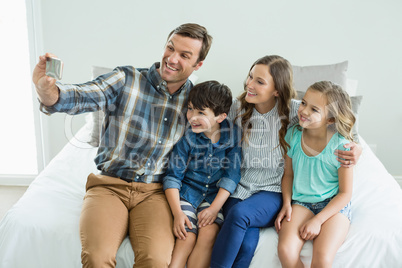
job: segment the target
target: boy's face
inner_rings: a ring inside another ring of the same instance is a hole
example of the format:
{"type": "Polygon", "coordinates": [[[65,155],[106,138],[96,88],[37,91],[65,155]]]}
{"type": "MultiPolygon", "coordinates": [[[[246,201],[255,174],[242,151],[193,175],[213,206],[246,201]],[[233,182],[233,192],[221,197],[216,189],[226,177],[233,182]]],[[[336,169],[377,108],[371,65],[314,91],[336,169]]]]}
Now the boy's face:
{"type": "Polygon", "coordinates": [[[200,110],[194,108],[191,102],[189,102],[187,113],[187,118],[189,122],[194,133],[204,133],[210,139],[214,132],[220,129],[220,123],[226,118],[226,114],[222,114],[215,116],[214,112],[209,108],[207,108],[200,110]]]}

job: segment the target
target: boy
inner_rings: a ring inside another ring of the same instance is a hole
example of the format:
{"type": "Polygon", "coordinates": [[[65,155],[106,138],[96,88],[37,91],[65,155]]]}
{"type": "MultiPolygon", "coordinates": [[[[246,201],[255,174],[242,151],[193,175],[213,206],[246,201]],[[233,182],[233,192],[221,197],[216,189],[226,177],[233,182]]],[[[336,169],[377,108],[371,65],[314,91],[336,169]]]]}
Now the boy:
{"type": "Polygon", "coordinates": [[[170,157],[169,166],[163,182],[165,193],[174,217],[173,231],[176,238],[176,244],[173,252],[172,261],[169,267],[186,267],[191,267],[195,264],[199,267],[209,267],[213,244],[223,220],[221,209],[225,201],[235,189],[240,179],[241,152],[240,141],[241,134],[239,129],[226,119],[232,103],[232,97],[230,89],[226,86],[215,81],[209,81],[196,85],[189,93],[187,117],[188,121],[191,126],[173,149],[170,157]]]}

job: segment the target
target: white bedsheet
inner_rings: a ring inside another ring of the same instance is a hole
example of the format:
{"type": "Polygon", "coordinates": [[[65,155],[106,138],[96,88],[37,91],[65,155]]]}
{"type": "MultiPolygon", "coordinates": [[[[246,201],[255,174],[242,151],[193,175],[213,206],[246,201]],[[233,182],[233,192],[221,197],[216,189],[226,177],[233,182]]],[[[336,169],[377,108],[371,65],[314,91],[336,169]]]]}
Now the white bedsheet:
{"type": "MultiPolygon", "coordinates": [[[[51,162],[46,168],[34,181],[23,196],[7,213],[0,223],[0,267],[9,268],[24,268],[29,267],[36,268],[66,268],[81,267],[80,258],[81,247],[79,233],[79,220],[87,175],[92,172],[97,172],[93,161],[97,149],[77,140],[86,141],[89,131],[84,127],[76,136],[51,162]]],[[[346,240],[339,250],[332,267],[402,267],[402,192],[399,186],[364,141],[361,139],[364,150],[359,163],[355,168],[354,185],[354,192],[352,200],[353,221],[346,240]]],[[[273,228],[261,230],[260,239],[251,267],[281,267],[276,253],[277,241],[277,235],[273,228]]],[[[126,237],[119,249],[117,256],[117,267],[132,267],[134,256],[130,243],[126,237]]],[[[306,264],[310,263],[312,251],[312,242],[307,242],[302,251],[302,259],[306,264]]]]}

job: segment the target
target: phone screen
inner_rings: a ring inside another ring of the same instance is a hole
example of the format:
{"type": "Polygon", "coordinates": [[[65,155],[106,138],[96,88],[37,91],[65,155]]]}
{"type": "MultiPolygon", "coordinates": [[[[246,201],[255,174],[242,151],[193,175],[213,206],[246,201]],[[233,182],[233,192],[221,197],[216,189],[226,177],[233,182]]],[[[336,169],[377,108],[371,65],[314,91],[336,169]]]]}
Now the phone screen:
{"type": "Polygon", "coordinates": [[[63,63],[60,59],[51,57],[48,57],[46,60],[46,75],[54,78],[58,80],[61,80],[62,78],[63,67],[63,63]]]}

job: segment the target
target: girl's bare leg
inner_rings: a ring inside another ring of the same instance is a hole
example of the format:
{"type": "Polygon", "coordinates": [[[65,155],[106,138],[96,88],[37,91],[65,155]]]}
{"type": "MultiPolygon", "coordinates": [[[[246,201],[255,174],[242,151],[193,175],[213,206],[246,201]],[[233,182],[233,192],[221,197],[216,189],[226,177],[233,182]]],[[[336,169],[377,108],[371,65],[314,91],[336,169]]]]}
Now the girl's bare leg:
{"type": "Polygon", "coordinates": [[[300,258],[300,253],[303,246],[305,242],[300,236],[300,232],[299,231],[301,227],[307,220],[311,219],[314,215],[310,210],[300,205],[292,205],[292,210],[291,221],[283,220],[281,229],[279,233],[278,248],[278,255],[282,265],[282,267],[305,267],[300,258]]]}
{"type": "Polygon", "coordinates": [[[312,260],[311,267],[331,267],[335,256],[338,250],[343,243],[347,235],[349,229],[350,223],[347,217],[341,213],[337,213],[337,214],[328,219],[322,226],[320,234],[316,237],[313,243],[313,256],[312,260]]]}

